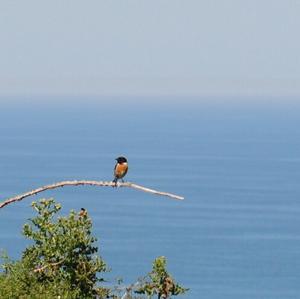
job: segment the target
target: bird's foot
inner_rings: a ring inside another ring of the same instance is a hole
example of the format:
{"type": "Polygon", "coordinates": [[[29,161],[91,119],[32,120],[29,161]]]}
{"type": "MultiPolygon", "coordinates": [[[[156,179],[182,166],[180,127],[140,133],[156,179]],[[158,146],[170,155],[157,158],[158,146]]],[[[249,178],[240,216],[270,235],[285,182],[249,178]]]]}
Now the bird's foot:
{"type": "Polygon", "coordinates": [[[115,180],[117,179],[113,180],[114,185],[112,187],[114,188],[118,186],[117,180],[115,180]]]}

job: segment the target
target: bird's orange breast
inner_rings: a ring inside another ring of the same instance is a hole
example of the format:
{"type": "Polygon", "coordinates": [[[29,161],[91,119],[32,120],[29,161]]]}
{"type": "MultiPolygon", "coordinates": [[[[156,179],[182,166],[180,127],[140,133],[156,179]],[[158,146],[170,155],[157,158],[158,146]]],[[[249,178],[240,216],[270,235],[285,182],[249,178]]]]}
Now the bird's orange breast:
{"type": "Polygon", "coordinates": [[[117,163],[115,168],[114,173],[115,177],[119,179],[119,178],[123,178],[126,174],[128,170],[128,166],[127,163],[121,163],[123,164],[117,163]]]}

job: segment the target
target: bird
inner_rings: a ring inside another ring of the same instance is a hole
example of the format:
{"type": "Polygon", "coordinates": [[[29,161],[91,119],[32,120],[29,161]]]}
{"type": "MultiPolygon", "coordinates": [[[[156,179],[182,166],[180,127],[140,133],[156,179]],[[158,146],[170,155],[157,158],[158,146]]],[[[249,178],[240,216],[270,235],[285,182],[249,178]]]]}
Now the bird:
{"type": "Polygon", "coordinates": [[[82,207],[79,213],[79,216],[82,217],[86,217],[87,215],[87,210],[83,208],[82,207]]]}
{"type": "Polygon", "coordinates": [[[126,174],[128,170],[128,165],[127,160],[125,157],[121,156],[115,159],[117,162],[114,168],[114,178],[113,182],[115,183],[115,187],[117,185],[117,181],[120,179],[124,182],[123,178],[126,174]]]}

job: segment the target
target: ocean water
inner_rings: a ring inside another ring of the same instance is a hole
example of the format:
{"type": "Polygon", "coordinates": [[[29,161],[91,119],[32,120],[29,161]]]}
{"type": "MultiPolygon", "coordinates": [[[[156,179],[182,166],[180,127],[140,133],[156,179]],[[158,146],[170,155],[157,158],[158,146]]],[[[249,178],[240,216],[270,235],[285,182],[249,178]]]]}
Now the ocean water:
{"type": "Polygon", "coordinates": [[[101,254],[112,269],[107,278],[123,277],[128,284],[150,271],[153,258],[166,255],[169,269],[178,282],[191,289],[183,298],[234,299],[295,299],[300,297],[300,105],[297,101],[283,98],[273,99],[204,99],[170,98],[166,99],[136,98],[119,98],[95,99],[63,98],[16,101],[1,100],[0,123],[0,194],[1,200],[53,182],[77,179],[111,180],[116,156],[124,155],[128,158],[130,167],[126,180],[159,190],[175,193],[185,197],[185,201],[177,201],[125,188],[69,187],[52,190],[7,206],[0,210],[0,248],[7,250],[10,256],[18,258],[27,242],[21,235],[21,227],[34,213],[30,206],[32,200],[53,197],[63,205],[62,214],[66,214],[72,209],[86,208],[91,215],[101,254]]]}

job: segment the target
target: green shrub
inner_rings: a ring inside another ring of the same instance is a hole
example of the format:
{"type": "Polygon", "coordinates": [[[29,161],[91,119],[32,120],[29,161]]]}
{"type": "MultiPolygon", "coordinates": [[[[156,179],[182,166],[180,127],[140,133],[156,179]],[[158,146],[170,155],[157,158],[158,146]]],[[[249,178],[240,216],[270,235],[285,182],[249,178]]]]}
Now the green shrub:
{"type": "Polygon", "coordinates": [[[166,267],[166,258],[162,256],[155,259],[153,263],[152,271],[141,281],[141,285],[142,285],[139,289],[134,292],[140,294],[145,294],[149,297],[152,298],[153,295],[157,295],[158,299],[162,298],[165,299],[169,298],[173,295],[177,295],[184,294],[188,289],[184,288],[175,282],[171,275],[167,272],[166,267]]]}
{"type": "Polygon", "coordinates": [[[96,284],[104,279],[96,275],[107,270],[105,263],[97,254],[98,248],[94,245],[96,238],[91,235],[92,222],[87,213],[76,213],[72,210],[68,217],[59,217],[54,219],[55,214],[61,209],[60,205],[55,203],[53,199],[32,203],[33,208],[37,211],[37,217],[30,219],[30,224],[25,224],[23,228],[23,233],[25,237],[33,241],[33,244],[27,247],[23,253],[21,260],[17,262],[11,262],[6,258],[3,266],[5,271],[0,277],[1,287],[0,294],[1,298],[43,298],[57,296],[61,298],[93,298],[97,294],[102,294],[106,293],[106,289],[100,287],[96,284]]]}
{"type": "Polygon", "coordinates": [[[23,252],[21,259],[17,261],[10,260],[7,255],[2,254],[2,270],[0,274],[0,299],[75,299],[110,298],[117,299],[121,298],[132,299],[157,296],[157,298],[166,299],[174,295],[183,294],[187,290],[177,284],[166,269],[166,257],[159,257],[154,261],[152,271],[145,277],[137,283],[125,288],[114,287],[106,288],[101,284],[104,280],[100,275],[107,271],[107,267],[104,261],[98,254],[98,249],[95,245],[96,238],[91,235],[92,222],[87,212],[83,209],[78,213],[71,211],[69,215],[64,217],[58,217],[57,214],[62,207],[52,199],[33,202],[32,206],[37,213],[37,217],[31,218],[23,228],[23,235],[33,242],[23,252]],[[133,297],[132,292],[139,294],[139,297],[133,297]]]}

